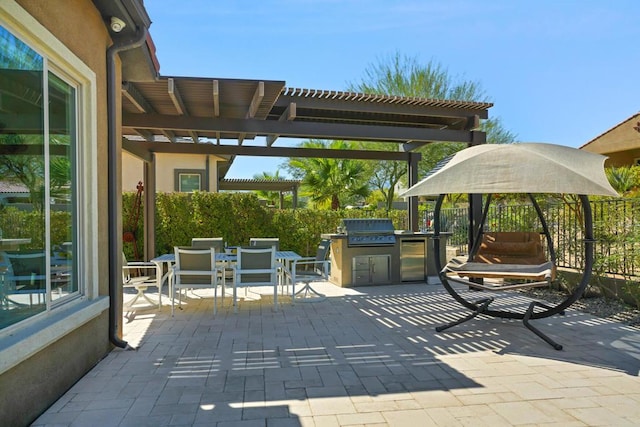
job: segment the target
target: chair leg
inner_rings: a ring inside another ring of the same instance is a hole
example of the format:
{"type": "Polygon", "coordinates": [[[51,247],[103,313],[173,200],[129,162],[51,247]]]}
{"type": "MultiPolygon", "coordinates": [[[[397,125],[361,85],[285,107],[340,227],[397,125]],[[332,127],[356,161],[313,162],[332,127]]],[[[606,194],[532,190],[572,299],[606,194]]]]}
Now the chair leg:
{"type": "MultiPolygon", "coordinates": [[[[555,341],[535,327],[530,323],[530,319],[534,311],[536,306],[548,309],[552,308],[547,305],[537,301],[532,301],[526,311],[525,315],[523,319],[523,324],[531,331],[550,345],[556,350],[562,350],[563,346],[555,341]]],[[[564,315],[564,312],[560,313],[564,315]]]]}
{"type": "Polygon", "coordinates": [[[214,317],[217,313],[217,286],[218,285],[214,286],[214,317]]]}
{"type": "Polygon", "coordinates": [[[278,288],[277,279],[276,282],[274,285],[274,311],[278,312],[278,298],[277,300],[278,294],[278,288]]]}
{"type": "Polygon", "coordinates": [[[234,313],[236,313],[238,312],[237,305],[237,289],[235,281],[235,277],[234,279],[233,288],[233,301],[234,313]]]}
{"type": "Polygon", "coordinates": [[[293,300],[295,300],[297,295],[301,295],[301,298],[298,298],[299,301],[304,302],[318,302],[326,299],[326,295],[320,293],[315,290],[311,286],[309,282],[304,282],[303,286],[298,292],[293,294],[293,300]],[[316,296],[308,296],[311,294],[316,296]]]}
{"type": "Polygon", "coordinates": [[[494,301],[494,299],[490,297],[488,298],[481,299],[473,303],[476,305],[476,309],[472,311],[472,313],[457,320],[437,327],[435,329],[438,333],[452,327],[460,324],[472,319],[486,311],[490,303],[494,301]]]}
{"type": "Polygon", "coordinates": [[[171,287],[170,285],[171,309],[171,315],[173,318],[174,314],[175,294],[175,287],[173,284],[171,287]]]}

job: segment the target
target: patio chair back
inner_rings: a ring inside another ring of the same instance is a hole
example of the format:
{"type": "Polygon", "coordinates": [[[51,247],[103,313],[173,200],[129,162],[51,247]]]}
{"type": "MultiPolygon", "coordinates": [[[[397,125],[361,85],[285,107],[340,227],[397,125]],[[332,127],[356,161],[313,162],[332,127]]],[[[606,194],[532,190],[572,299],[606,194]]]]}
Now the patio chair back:
{"type": "Polygon", "coordinates": [[[279,238],[250,238],[249,242],[250,246],[263,247],[271,246],[275,247],[275,250],[278,251],[279,249],[279,238]]]}
{"type": "Polygon", "coordinates": [[[5,294],[24,294],[29,295],[30,304],[33,304],[32,295],[37,294],[39,303],[40,295],[44,295],[46,291],[46,258],[43,250],[29,253],[22,252],[18,253],[6,252],[4,253],[7,263],[4,278],[5,294]]]}
{"type": "Polygon", "coordinates": [[[276,281],[276,276],[277,270],[275,256],[275,247],[271,246],[269,247],[242,247],[238,248],[235,275],[237,280],[237,286],[258,286],[273,285],[276,281]]]}
{"type": "Polygon", "coordinates": [[[213,247],[217,253],[223,253],[225,248],[224,245],[224,241],[222,237],[213,237],[209,238],[191,238],[191,244],[192,248],[208,248],[213,247]]]}
{"type": "Polygon", "coordinates": [[[267,286],[272,286],[274,290],[274,303],[277,307],[277,278],[276,249],[273,245],[266,247],[239,247],[237,250],[237,261],[233,271],[234,275],[233,281],[234,295],[234,306],[237,308],[236,300],[238,287],[267,286]]]}
{"type": "Polygon", "coordinates": [[[319,244],[317,249],[315,261],[319,264],[323,263],[328,260],[327,259],[329,255],[330,249],[331,240],[329,239],[322,239],[319,244]]]}
{"type": "Polygon", "coordinates": [[[213,286],[215,281],[215,275],[213,274],[215,269],[215,251],[212,247],[206,248],[198,248],[196,249],[184,247],[175,247],[175,266],[173,274],[175,275],[175,283],[179,286],[200,287],[213,286]]]}
{"type": "Polygon", "coordinates": [[[211,247],[197,249],[190,247],[179,247],[174,247],[175,257],[175,263],[172,269],[172,314],[173,316],[175,295],[178,290],[180,298],[179,302],[181,305],[181,289],[191,289],[214,288],[214,315],[217,310],[217,278],[220,270],[216,267],[215,256],[215,249],[211,247]]]}

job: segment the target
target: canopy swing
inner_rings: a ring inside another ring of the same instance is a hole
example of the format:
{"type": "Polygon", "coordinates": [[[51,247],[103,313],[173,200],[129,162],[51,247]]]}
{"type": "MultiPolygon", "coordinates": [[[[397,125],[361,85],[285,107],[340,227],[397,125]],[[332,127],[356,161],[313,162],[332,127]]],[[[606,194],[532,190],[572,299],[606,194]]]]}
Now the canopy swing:
{"type": "Polygon", "coordinates": [[[589,281],[593,265],[593,225],[588,195],[618,196],[609,183],[604,172],[604,156],[566,147],[549,144],[520,143],[501,145],[481,145],[468,148],[443,161],[429,175],[406,191],[402,196],[438,195],[434,213],[434,253],[439,253],[441,244],[440,215],[443,199],[448,194],[487,194],[481,220],[473,239],[468,259],[454,258],[443,267],[439,257],[433,258],[444,288],[463,306],[472,312],[455,321],[436,327],[439,332],[472,319],[481,314],[494,317],[522,320],[525,326],[557,350],[561,350],[562,346],[533,326],[529,321],[559,314],[580,298],[589,281]],[[584,220],[584,268],[580,283],[564,300],[554,306],[533,300],[524,312],[490,308],[493,297],[470,300],[462,296],[450,283],[461,283],[480,290],[506,290],[549,285],[556,277],[556,256],[549,230],[541,210],[532,194],[575,194],[579,196],[584,220]],[[522,232],[484,233],[483,229],[492,195],[498,193],[524,193],[529,195],[543,229],[543,233],[522,232]],[[484,283],[484,279],[499,279],[503,281],[497,285],[484,283]],[[542,238],[546,240],[548,258],[543,255],[542,238]]]}
{"type": "Polygon", "coordinates": [[[527,194],[536,212],[543,229],[542,233],[529,231],[501,232],[485,232],[484,230],[492,196],[488,194],[479,227],[473,240],[474,244],[470,251],[468,257],[456,257],[450,260],[442,270],[448,275],[448,280],[465,284],[471,287],[486,290],[494,290],[498,288],[502,290],[544,286],[550,285],[556,276],[556,257],[552,239],[547,224],[540,208],[533,194],[527,194]],[[507,282],[493,282],[486,284],[482,281],[474,281],[468,279],[486,279],[500,279],[507,282]],[[520,282],[513,283],[514,279],[520,282]],[[545,252],[549,254],[547,259],[545,252]],[[544,245],[541,239],[545,240],[544,245]]]}

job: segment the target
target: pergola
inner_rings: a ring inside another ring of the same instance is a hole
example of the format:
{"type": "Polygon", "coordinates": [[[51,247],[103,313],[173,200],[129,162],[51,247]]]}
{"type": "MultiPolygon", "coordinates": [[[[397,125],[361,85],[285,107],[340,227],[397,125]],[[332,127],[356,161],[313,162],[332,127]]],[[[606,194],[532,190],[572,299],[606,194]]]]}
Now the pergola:
{"type": "Polygon", "coordinates": [[[282,209],[284,205],[284,193],[292,192],[292,206],[295,210],[297,206],[298,189],[300,185],[300,181],[296,180],[275,179],[271,180],[267,179],[220,179],[218,189],[221,191],[239,191],[254,190],[279,193],[279,205],[282,209]]]}
{"type": "MultiPolygon", "coordinates": [[[[155,153],[181,153],[244,156],[351,158],[355,159],[404,161],[407,165],[409,187],[417,182],[420,154],[416,149],[432,142],[458,142],[474,145],[486,143],[486,134],[479,130],[480,119],[487,119],[491,103],[414,98],[335,91],[287,88],[284,81],[173,77],[162,76],[151,82],[127,82],[122,85],[122,119],[123,149],[145,161],[145,250],[154,253],[155,153]],[[312,149],[278,146],[277,142],[283,138],[307,138],[337,140],[368,141],[397,145],[397,151],[312,149]],[[248,145],[258,137],[264,137],[264,143],[248,145]]],[[[418,230],[417,197],[409,199],[409,223],[413,230],[418,230]]]]}

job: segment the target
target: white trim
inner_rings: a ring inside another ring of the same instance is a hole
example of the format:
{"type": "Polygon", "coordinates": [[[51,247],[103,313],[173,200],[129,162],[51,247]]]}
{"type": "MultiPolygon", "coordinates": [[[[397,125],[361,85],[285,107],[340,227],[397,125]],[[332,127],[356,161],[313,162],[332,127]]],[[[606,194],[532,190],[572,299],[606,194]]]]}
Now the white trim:
{"type": "Polygon", "coordinates": [[[109,308],[109,297],[102,297],[93,301],[84,300],[73,304],[67,304],[62,308],[51,311],[46,316],[40,317],[38,321],[31,323],[28,327],[22,328],[7,337],[0,339],[0,374],[19,364],[29,357],[35,354],[96,317],[109,308]]]}

